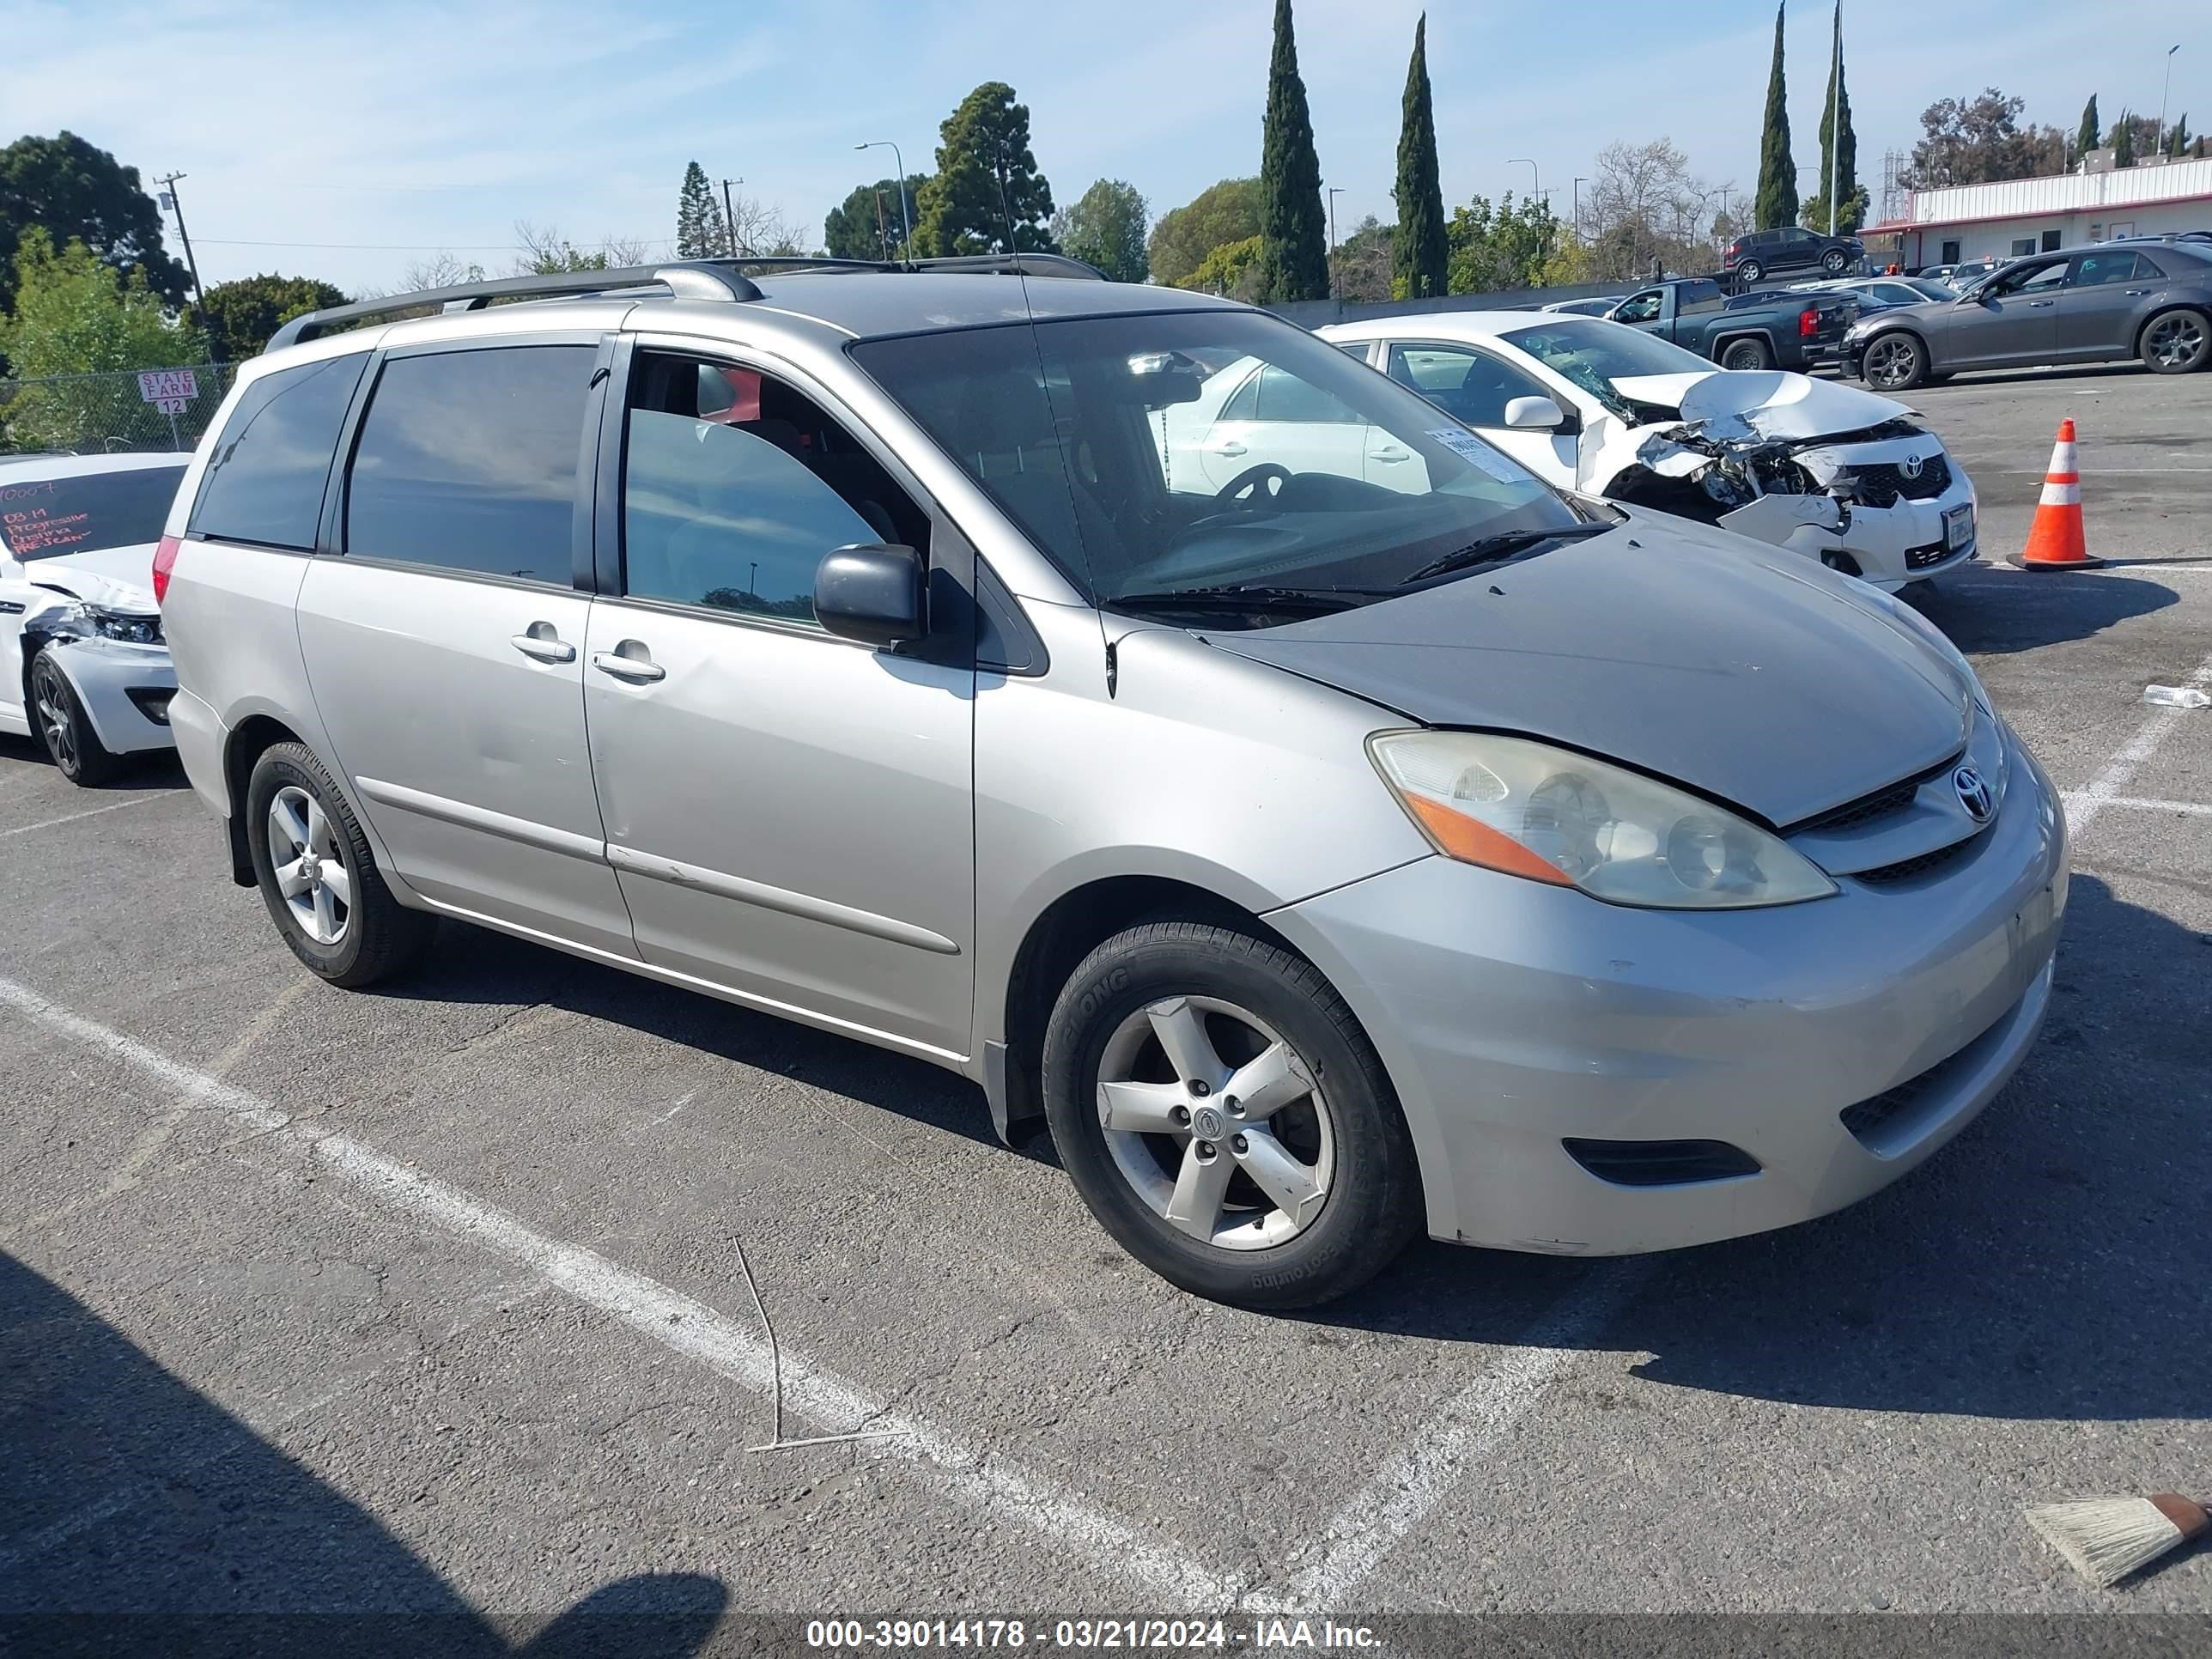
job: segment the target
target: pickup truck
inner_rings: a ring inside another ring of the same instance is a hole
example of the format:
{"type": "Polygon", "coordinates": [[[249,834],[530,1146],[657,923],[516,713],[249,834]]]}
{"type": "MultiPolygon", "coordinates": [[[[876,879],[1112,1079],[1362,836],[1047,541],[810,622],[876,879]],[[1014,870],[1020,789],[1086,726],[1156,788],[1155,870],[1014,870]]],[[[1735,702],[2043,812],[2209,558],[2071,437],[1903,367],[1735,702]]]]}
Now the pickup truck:
{"type": "Polygon", "coordinates": [[[1707,357],[1728,369],[1804,368],[1839,358],[1844,336],[1858,315],[1854,297],[1838,293],[1755,293],[1730,296],[1717,282],[1708,279],[1677,279],[1637,290],[1608,313],[1609,319],[1650,332],[1707,357]]]}

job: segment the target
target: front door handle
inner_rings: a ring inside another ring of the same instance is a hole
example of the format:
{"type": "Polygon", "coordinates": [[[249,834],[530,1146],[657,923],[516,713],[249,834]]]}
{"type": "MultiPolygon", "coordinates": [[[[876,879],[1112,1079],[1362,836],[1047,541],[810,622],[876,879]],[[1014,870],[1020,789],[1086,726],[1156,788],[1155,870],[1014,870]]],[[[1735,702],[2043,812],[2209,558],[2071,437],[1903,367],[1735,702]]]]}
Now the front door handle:
{"type": "Polygon", "coordinates": [[[648,684],[665,678],[666,670],[653,661],[643,644],[633,640],[626,640],[620,642],[615,651],[593,653],[591,665],[600,672],[632,683],[648,684]]]}
{"type": "Polygon", "coordinates": [[[1210,443],[1206,446],[1209,453],[1225,457],[1240,457],[1248,453],[1246,446],[1238,441],[1230,439],[1210,443]]]}
{"type": "Polygon", "coordinates": [[[548,664],[567,664],[574,661],[577,654],[576,647],[560,639],[553,624],[535,621],[525,633],[511,636],[510,643],[516,650],[538,661],[548,664]]]}
{"type": "Polygon", "coordinates": [[[1398,463],[1411,459],[1411,452],[1393,447],[1369,450],[1369,459],[1383,463],[1398,463]]]}
{"type": "Polygon", "coordinates": [[[2039,300],[2028,302],[2031,308],[2049,308],[2056,302],[2050,300],[2039,300]]]}

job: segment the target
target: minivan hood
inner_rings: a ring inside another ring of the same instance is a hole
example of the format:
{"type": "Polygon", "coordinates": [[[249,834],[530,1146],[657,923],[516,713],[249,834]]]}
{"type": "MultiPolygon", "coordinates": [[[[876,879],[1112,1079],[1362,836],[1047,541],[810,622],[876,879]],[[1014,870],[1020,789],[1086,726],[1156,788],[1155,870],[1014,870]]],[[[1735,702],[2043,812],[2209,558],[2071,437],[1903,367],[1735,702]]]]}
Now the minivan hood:
{"type": "Polygon", "coordinates": [[[26,566],[28,580],[36,586],[65,592],[91,605],[132,614],[152,614],[158,609],[150,586],[154,544],[146,544],[45,557],[32,561],[26,566]]]}
{"type": "Polygon", "coordinates": [[[1719,531],[1638,514],[1614,532],[1361,609],[1250,632],[1207,632],[1215,647],[1358,696],[1426,725],[1490,729],[1540,738],[1625,763],[1735,805],[1778,827],[1790,825],[1939,764],[1964,746],[1972,714],[1971,674],[1898,614],[1897,602],[1790,554],[1719,531]]]}
{"type": "Polygon", "coordinates": [[[1705,374],[1685,373],[1623,378],[1613,384],[1630,398],[1677,409],[1683,422],[1701,424],[1708,435],[1719,439],[1807,440],[1863,430],[1915,414],[1912,410],[1889,398],[1856,388],[1783,370],[1716,371],[1705,374]]]}

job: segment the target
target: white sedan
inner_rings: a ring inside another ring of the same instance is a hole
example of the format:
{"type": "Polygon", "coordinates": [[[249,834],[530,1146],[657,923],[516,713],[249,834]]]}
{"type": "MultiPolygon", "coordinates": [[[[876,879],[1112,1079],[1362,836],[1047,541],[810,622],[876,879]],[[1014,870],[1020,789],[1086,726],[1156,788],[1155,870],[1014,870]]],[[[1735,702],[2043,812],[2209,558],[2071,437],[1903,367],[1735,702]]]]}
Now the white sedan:
{"type": "Polygon", "coordinates": [[[152,587],[151,565],[164,521],[191,458],[184,455],[135,453],[0,459],[0,732],[36,738],[65,777],[80,785],[96,786],[118,773],[126,755],[174,747],[167,713],[176,684],[152,587]]]}
{"type": "Polygon", "coordinates": [[[1730,371],[1639,331],[1597,319],[1544,313],[1470,311],[1427,313],[1325,326],[1321,336],[1412,387],[1554,486],[1674,512],[1797,550],[1891,592],[1972,560],[1976,549],[1977,496],[1965,472],[1906,406],[1865,391],[1780,370],[1730,371]]]}

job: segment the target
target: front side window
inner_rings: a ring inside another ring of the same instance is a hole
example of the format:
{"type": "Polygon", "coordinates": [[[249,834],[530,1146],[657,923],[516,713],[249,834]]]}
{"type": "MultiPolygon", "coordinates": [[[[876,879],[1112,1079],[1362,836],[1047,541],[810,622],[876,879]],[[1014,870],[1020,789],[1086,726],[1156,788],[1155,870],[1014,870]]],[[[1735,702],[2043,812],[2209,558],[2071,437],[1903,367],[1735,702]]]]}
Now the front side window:
{"type": "Polygon", "coordinates": [[[216,442],[188,528],[191,534],[304,551],[314,547],[325,488],[341,426],[368,358],[357,351],[267,374],[252,381],[239,398],[216,442]]]}
{"type": "Polygon", "coordinates": [[[0,483],[0,548],[21,562],[155,543],[186,469],[180,465],[84,474],[43,479],[11,477],[0,483]]]}
{"type": "Polygon", "coordinates": [[[1392,346],[1388,371],[1391,378],[1417,391],[1468,427],[1504,428],[1506,404],[1516,398],[1549,397],[1549,392],[1528,374],[1486,353],[1465,346],[1427,343],[1392,346]]]}
{"type": "Polygon", "coordinates": [[[1407,580],[1431,562],[1493,536],[1572,528],[1582,520],[1527,471],[1423,398],[1287,323],[1249,311],[1155,312],[930,333],[856,343],[851,355],[1096,603],[1231,589],[1323,591],[1356,603],[1407,580]],[[1215,380],[1231,374],[1261,380],[1258,410],[1272,407],[1265,376],[1274,369],[1292,411],[1328,410],[1335,419],[1307,422],[1279,419],[1227,426],[1212,412],[1228,401],[1215,380]]]}
{"type": "Polygon", "coordinates": [[[2069,263],[2063,259],[2057,262],[2012,271],[1991,278],[1984,287],[1991,296],[2032,292],[2047,292],[2063,285],[2068,273],[2069,263]]]}
{"type": "Polygon", "coordinates": [[[1656,290],[1634,295],[1622,303],[1613,312],[1611,319],[1624,324],[1643,323],[1657,320],[1661,314],[1662,295],[1656,290]]]}
{"type": "Polygon", "coordinates": [[[813,626],[812,593],[817,570],[828,552],[854,544],[898,543],[927,553],[927,519],[884,470],[814,402],[785,382],[752,369],[649,353],[641,359],[629,417],[623,478],[623,592],[630,597],[712,608],[813,626]]]}
{"type": "Polygon", "coordinates": [[[356,447],[347,485],[344,546],[347,554],[569,586],[574,580],[573,526],[584,409],[596,356],[595,347],[580,344],[470,349],[389,358],[381,369],[356,447]]]}

